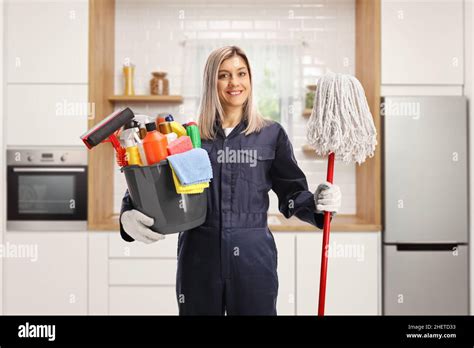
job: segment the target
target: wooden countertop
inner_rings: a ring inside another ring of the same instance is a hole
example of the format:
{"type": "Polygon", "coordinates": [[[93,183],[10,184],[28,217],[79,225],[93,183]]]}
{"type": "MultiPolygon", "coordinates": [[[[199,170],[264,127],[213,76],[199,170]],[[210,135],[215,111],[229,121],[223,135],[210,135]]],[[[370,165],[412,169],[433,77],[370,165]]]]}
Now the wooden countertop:
{"type": "MultiPolygon", "coordinates": [[[[381,225],[367,224],[355,215],[350,215],[338,214],[333,219],[331,226],[331,232],[381,232],[381,225]]],[[[268,214],[268,223],[269,227],[272,232],[281,232],[285,231],[292,232],[311,232],[318,231],[317,228],[294,217],[287,219],[282,214],[268,214]]],[[[119,231],[118,215],[114,215],[112,224],[97,226],[95,226],[93,230],[119,231]]]]}
{"type": "MultiPolygon", "coordinates": [[[[355,215],[349,215],[337,214],[333,219],[331,225],[331,232],[381,232],[381,225],[370,224],[366,223],[355,215]]],[[[294,217],[287,219],[282,214],[269,214],[268,224],[271,231],[282,231],[309,232],[319,230],[315,227],[294,217]]]]}

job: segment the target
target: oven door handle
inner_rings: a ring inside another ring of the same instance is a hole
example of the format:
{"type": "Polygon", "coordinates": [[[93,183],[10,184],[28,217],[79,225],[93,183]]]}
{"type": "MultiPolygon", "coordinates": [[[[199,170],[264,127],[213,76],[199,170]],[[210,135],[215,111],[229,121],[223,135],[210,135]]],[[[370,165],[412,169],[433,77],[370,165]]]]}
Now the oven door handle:
{"type": "Polygon", "coordinates": [[[28,168],[29,167],[25,168],[13,168],[13,172],[85,172],[85,168],[79,168],[81,167],[73,168],[74,167],[68,168],[41,168],[37,167],[33,168],[34,167],[28,168]]]}

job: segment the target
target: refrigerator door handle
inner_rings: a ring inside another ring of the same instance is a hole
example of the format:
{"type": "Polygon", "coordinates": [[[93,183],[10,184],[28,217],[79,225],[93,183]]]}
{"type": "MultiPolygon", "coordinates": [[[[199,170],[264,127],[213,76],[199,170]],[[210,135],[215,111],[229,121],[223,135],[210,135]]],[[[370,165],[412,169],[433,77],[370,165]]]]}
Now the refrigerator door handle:
{"type": "Polygon", "coordinates": [[[424,243],[417,243],[397,244],[396,247],[397,251],[452,251],[457,249],[460,244],[461,243],[450,242],[448,243],[438,243],[434,244],[424,243]]]}

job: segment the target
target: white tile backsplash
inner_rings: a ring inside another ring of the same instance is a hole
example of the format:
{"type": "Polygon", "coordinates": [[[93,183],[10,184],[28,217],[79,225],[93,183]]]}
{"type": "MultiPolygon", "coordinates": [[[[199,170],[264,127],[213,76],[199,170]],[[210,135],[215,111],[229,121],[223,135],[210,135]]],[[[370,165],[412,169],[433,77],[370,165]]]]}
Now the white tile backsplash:
{"type": "MultiPolygon", "coordinates": [[[[185,50],[188,44],[200,40],[225,44],[237,44],[245,40],[276,44],[302,44],[295,61],[299,65],[294,71],[292,87],[297,93],[293,104],[294,116],[285,122],[292,140],[296,159],[307,177],[310,191],[314,191],[319,183],[326,179],[326,161],[317,159],[301,150],[302,145],[306,143],[306,124],[308,119],[300,116],[304,106],[305,84],[315,84],[320,75],[330,71],[355,74],[355,0],[326,1],[294,0],[252,1],[244,0],[231,5],[223,0],[174,1],[170,0],[148,1],[116,0],[115,93],[121,94],[123,90],[122,66],[124,59],[128,58],[136,65],[135,80],[135,90],[137,94],[149,94],[149,83],[152,71],[161,70],[168,72],[171,94],[183,94],[184,100],[182,105],[162,104],[127,104],[137,113],[143,113],[155,116],[161,112],[171,112],[179,122],[185,122],[196,116],[198,105],[202,71],[191,76],[185,75],[185,50]]],[[[335,181],[340,185],[343,195],[341,214],[355,214],[355,165],[347,165],[336,162],[335,181]]],[[[116,167],[115,184],[115,211],[118,212],[126,185],[122,174],[116,167]]],[[[276,194],[270,192],[270,213],[279,212],[276,194]]]]}

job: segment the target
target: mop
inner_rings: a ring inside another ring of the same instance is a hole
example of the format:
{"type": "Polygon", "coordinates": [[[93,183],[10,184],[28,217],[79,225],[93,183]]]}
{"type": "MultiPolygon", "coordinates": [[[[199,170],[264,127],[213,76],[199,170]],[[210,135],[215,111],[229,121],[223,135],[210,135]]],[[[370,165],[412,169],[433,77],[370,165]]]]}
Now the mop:
{"type": "MultiPolygon", "coordinates": [[[[362,85],[355,77],[342,74],[330,73],[321,77],[318,82],[312,112],[307,127],[307,137],[310,145],[314,148],[316,153],[321,156],[328,156],[327,181],[333,183],[335,158],[346,163],[355,162],[361,164],[368,157],[373,157],[377,143],[375,127],[362,85]]],[[[319,317],[324,315],[328,257],[327,252],[329,243],[330,225],[330,212],[324,212],[324,219],[320,282],[318,312],[319,317]]]]}

